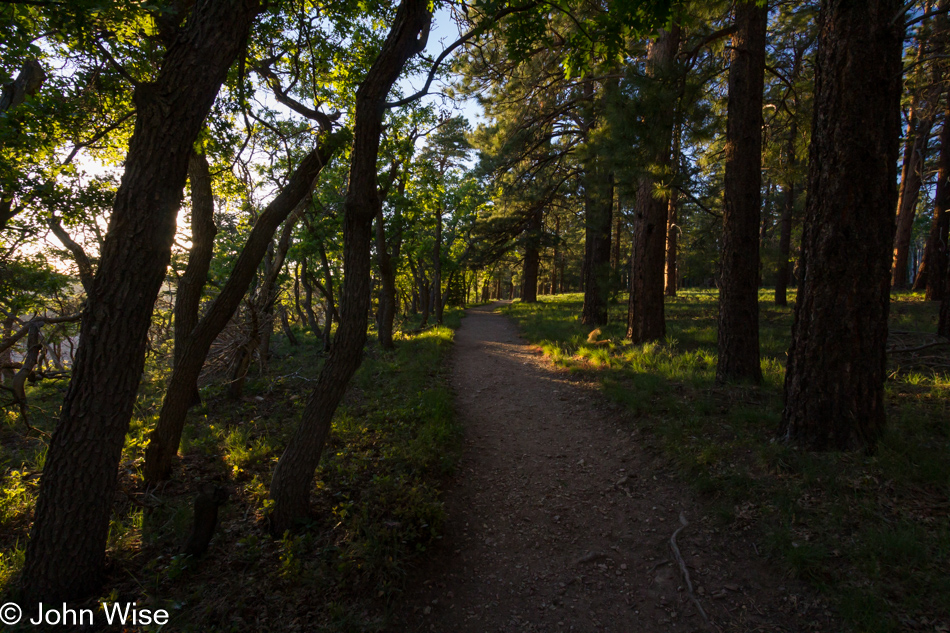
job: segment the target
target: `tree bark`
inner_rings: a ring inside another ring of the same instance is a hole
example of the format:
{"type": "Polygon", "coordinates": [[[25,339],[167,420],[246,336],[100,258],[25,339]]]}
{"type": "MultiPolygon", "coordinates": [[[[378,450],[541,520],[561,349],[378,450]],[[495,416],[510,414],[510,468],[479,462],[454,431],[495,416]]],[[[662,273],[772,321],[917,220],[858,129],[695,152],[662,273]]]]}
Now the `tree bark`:
{"type": "Polygon", "coordinates": [[[922,184],[922,173],[932,128],[932,117],[925,115],[921,118],[917,118],[916,104],[911,106],[911,121],[908,125],[908,137],[905,143],[903,164],[898,202],[897,227],[895,236],[892,278],[892,287],[896,290],[905,290],[909,287],[908,280],[908,264],[910,245],[920,189],[922,184]]]}
{"type": "Polygon", "coordinates": [[[360,365],[367,327],[367,317],[370,301],[370,247],[372,239],[372,222],[379,212],[381,205],[376,186],[378,152],[386,97],[407,61],[425,47],[431,20],[428,3],[423,0],[403,0],[397,10],[393,25],[377,58],[357,91],[353,149],[347,193],[344,202],[344,276],[341,306],[341,322],[332,348],[308,402],[299,425],[276,466],[270,488],[273,507],[270,517],[272,533],[282,534],[307,515],[314,474],[330,430],[332,418],[350,380],[360,365]]]}
{"type": "MultiPolygon", "coordinates": [[[[394,349],[393,337],[394,321],[397,309],[396,288],[396,273],[402,242],[402,225],[401,214],[397,205],[393,218],[393,237],[387,243],[384,217],[381,207],[376,218],[376,243],[378,264],[381,280],[381,289],[379,315],[378,340],[382,349],[394,349]]],[[[399,186],[399,193],[403,196],[407,179],[401,178],[399,186]]],[[[390,176],[395,177],[394,171],[390,176]]]]}
{"type": "Polygon", "coordinates": [[[26,603],[67,601],[96,592],[102,581],[109,521],[117,479],[117,468],[144,364],[147,336],[156,296],[165,277],[175,230],[175,223],[192,147],[231,64],[239,56],[259,7],[257,0],[197,2],[186,28],[168,49],[155,83],[141,84],[135,89],[136,121],[92,292],[87,298],[77,356],[57,427],[50,442],[22,577],[21,595],[26,603]]]}
{"type": "Polygon", "coordinates": [[[336,134],[321,139],[320,145],[305,157],[291,176],[288,183],[260,215],[224,286],[204,316],[193,328],[176,360],[163,402],[156,427],[150,435],[150,441],[145,452],[144,476],[148,482],[154,483],[168,478],[178,450],[187,412],[191,408],[198,378],[213,341],[228,323],[244,297],[277,228],[311,191],[314,181],[335,152],[342,144],[342,135],[336,134]]]}
{"type": "Polygon", "coordinates": [[[797,122],[793,119],[790,126],[786,150],[789,174],[791,174],[784,186],[784,199],[781,220],[779,246],[779,260],[774,298],[775,306],[787,306],[787,290],[790,278],[790,258],[792,221],[796,197],[796,186],[794,176],[794,170],[797,164],[795,145],[797,134],[797,122]]]}
{"type": "Polygon", "coordinates": [[[736,32],[733,38],[733,49],[729,76],[724,185],[724,204],[718,330],[718,359],[716,377],[718,382],[747,381],[758,384],[762,378],[759,353],[758,318],[759,239],[761,196],[762,112],[768,8],[749,2],[738,2],[735,9],[736,32]]]}
{"type": "MultiPolygon", "coordinates": [[[[655,177],[646,172],[639,179],[632,231],[632,246],[627,325],[627,336],[635,344],[663,338],[665,334],[664,295],[665,256],[668,197],[655,195],[655,177]]],[[[650,48],[647,63],[647,74],[655,79],[659,90],[669,90],[669,78],[674,72],[680,37],[680,27],[675,23],[669,31],[664,30],[650,48]]],[[[671,163],[671,148],[674,123],[673,92],[669,91],[670,107],[661,110],[654,119],[650,132],[651,143],[656,149],[654,164],[660,171],[668,171],[671,163]]]]}
{"type": "Polygon", "coordinates": [[[539,208],[532,211],[529,221],[525,244],[525,251],[523,267],[523,279],[522,302],[535,304],[538,300],[538,282],[540,263],[540,256],[539,247],[542,235],[543,225],[543,210],[539,208]]]}
{"type": "MultiPolygon", "coordinates": [[[[174,315],[174,365],[179,365],[187,341],[197,323],[201,298],[213,255],[214,239],[217,231],[214,221],[214,203],[210,172],[207,157],[202,154],[193,154],[189,161],[189,180],[191,185],[192,207],[192,245],[185,271],[179,280],[175,298],[174,315]]],[[[190,407],[201,403],[196,381],[192,394],[190,407]]]]}
{"type": "Polygon", "coordinates": [[[891,253],[894,234],[893,210],[897,200],[897,164],[900,129],[901,59],[904,26],[894,18],[903,3],[899,0],[822,0],[819,21],[819,43],[816,63],[815,112],[810,155],[802,261],[803,279],[799,292],[785,382],[785,405],[779,436],[812,449],[873,448],[885,424],[884,390],[891,253]]]}
{"type": "Polygon", "coordinates": [[[284,334],[288,340],[289,344],[294,347],[298,346],[299,342],[290,325],[287,314],[286,307],[284,303],[280,304],[278,309],[281,326],[284,334]]]}
{"type": "Polygon", "coordinates": [[[442,254],[443,210],[441,206],[436,211],[436,218],[435,237],[433,249],[433,264],[434,268],[433,281],[433,290],[436,300],[433,307],[435,312],[436,323],[441,326],[443,322],[443,311],[441,302],[437,299],[441,297],[442,287],[442,254]]]}
{"type": "MultiPolygon", "coordinates": [[[[676,297],[678,286],[677,255],[679,226],[678,225],[678,209],[679,193],[677,189],[673,188],[670,195],[668,204],[667,223],[665,283],[665,296],[676,297]]],[[[672,161],[674,169],[674,179],[678,170],[680,159],[681,126],[676,124],[674,130],[672,161]]]]}
{"type": "Polygon", "coordinates": [[[938,163],[938,177],[936,187],[932,222],[922,263],[914,289],[922,286],[926,288],[926,301],[941,301],[945,298],[948,267],[948,241],[950,230],[950,174],[950,101],[948,101],[944,115],[943,127],[940,138],[941,145],[938,163]]]}
{"type": "MultiPolygon", "coordinates": [[[[921,87],[924,64],[928,43],[936,42],[929,54],[942,53],[942,40],[946,35],[946,16],[940,16],[938,26],[932,34],[929,21],[923,23],[918,34],[918,47],[916,56],[915,81],[917,85],[913,86],[904,150],[897,209],[897,225],[894,244],[894,258],[892,272],[892,289],[905,291],[908,287],[908,260],[920,189],[923,181],[923,173],[932,130],[937,111],[937,103],[943,90],[942,83],[941,64],[936,60],[932,61],[933,69],[930,83],[921,87]]],[[[942,9],[946,8],[945,1],[940,4],[942,9]]]]}
{"type": "MultiPolygon", "coordinates": [[[[588,154],[583,161],[584,215],[585,229],[585,250],[583,266],[584,282],[584,298],[581,321],[588,326],[598,326],[607,324],[611,277],[610,258],[613,203],[613,178],[604,161],[592,149],[588,149],[588,154]]],[[[584,88],[588,111],[583,124],[586,141],[590,143],[590,136],[597,124],[592,81],[586,81],[584,88]]]]}

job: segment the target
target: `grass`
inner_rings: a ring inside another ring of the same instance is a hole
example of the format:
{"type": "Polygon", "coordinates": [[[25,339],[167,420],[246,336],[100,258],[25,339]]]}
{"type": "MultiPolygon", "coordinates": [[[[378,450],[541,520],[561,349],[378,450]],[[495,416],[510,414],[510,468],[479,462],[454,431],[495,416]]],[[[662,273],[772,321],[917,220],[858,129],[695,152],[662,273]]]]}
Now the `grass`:
{"type": "MultiPolygon", "coordinates": [[[[806,581],[829,598],[852,629],[861,633],[890,633],[914,628],[931,631],[950,631],[950,376],[924,368],[891,366],[887,390],[889,426],[875,454],[813,454],[773,441],[781,416],[785,358],[792,320],[792,309],[774,307],[767,292],[760,296],[760,339],[764,380],[761,387],[715,385],[717,296],[715,291],[686,291],[666,302],[667,336],[663,341],[644,345],[624,344],[626,306],[610,306],[610,324],[602,329],[600,345],[586,342],[590,331],[578,322],[583,297],[577,294],[542,297],[538,304],[512,303],[506,311],[517,320],[525,336],[563,367],[599,379],[606,394],[629,409],[637,426],[647,431],[680,472],[707,500],[715,516],[737,529],[753,525],[765,550],[791,574],[806,581]]],[[[891,328],[908,331],[935,331],[937,305],[922,302],[920,295],[906,294],[894,297],[891,328]]]]}
{"type": "MultiPolygon", "coordinates": [[[[298,348],[275,336],[275,354],[264,376],[251,369],[241,401],[230,401],[221,385],[202,389],[203,404],[190,413],[180,451],[181,460],[169,484],[154,494],[143,491],[141,471],[147,434],[156,420],[167,368],[151,366],[142,386],[120,466],[121,503],[116,504],[107,545],[111,568],[104,593],[89,605],[104,599],[136,600],[140,607],[167,609],[172,616],[166,631],[383,631],[402,592],[407,566],[439,539],[444,518],[440,485],[455,465],[460,449],[460,429],[453,416],[452,397],[443,367],[461,311],[446,312],[446,327],[433,327],[413,336],[402,335],[394,352],[381,351],[371,336],[362,365],[334,419],[332,433],[315,479],[312,521],[299,533],[273,540],[262,522],[267,506],[267,488],[275,463],[292,434],[323,361],[318,339],[298,331],[298,348]],[[218,530],[206,557],[196,562],[179,554],[190,528],[191,508],[195,493],[208,481],[228,487],[232,499],[221,509],[218,530]]],[[[47,439],[27,431],[12,409],[3,417],[0,473],[0,594],[10,593],[21,567],[47,439]]],[[[43,383],[30,390],[34,426],[47,433],[53,429],[66,383],[43,383]]]]}

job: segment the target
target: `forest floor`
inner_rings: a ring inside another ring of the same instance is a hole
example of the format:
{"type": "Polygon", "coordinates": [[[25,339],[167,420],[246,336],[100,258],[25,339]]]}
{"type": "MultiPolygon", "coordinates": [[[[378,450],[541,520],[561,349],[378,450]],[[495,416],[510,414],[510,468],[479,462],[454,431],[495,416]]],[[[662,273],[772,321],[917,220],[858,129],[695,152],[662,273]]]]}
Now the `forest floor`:
{"type": "Polygon", "coordinates": [[[447,517],[443,540],[410,578],[407,607],[394,630],[479,632],[524,631],[841,631],[824,600],[768,564],[753,533],[722,526],[656,449],[653,440],[637,428],[627,410],[608,400],[594,382],[554,366],[537,348],[520,339],[514,322],[499,313],[496,304],[470,310],[456,336],[452,365],[452,382],[465,435],[461,462],[445,494],[447,517]],[[673,536],[692,584],[692,595],[670,544],[673,536]]]}

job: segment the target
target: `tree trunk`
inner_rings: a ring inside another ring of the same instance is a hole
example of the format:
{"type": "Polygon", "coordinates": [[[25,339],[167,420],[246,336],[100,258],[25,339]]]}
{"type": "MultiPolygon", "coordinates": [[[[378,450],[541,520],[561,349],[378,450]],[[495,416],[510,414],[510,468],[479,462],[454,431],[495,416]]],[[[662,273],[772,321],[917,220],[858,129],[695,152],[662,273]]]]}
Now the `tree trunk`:
{"type": "MultiPolygon", "coordinates": [[[[581,321],[588,326],[598,326],[607,324],[611,273],[610,260],[613,199],[613,179],[604,160],[590,150],[583,162],[584,212],[585,232],[585,250],[583,266],[584,278],[584,298],[581,321]]],[[[589,110],[584,122],[584,132],[587,142],[597,123],[595,111],[593,84],[587,80],[584,88],[589,110]]]]}
{"type": "Polygon", "coordinates": [[[392,260],[394,256],[398,257],[399,242],[393,244],[393,255],[390,254],[386,243],[384,219],[381,209],[376,217],[376,244],[378,264],[381,281],[381,289],[379,311],[378,340],[382,349],[394,349],[393,336],[393,327],[396,311],[396,271],[392,260]]]}
{"type": "MultiPolygon", "coordinates": [[[[436,221],[435,238],[433,250],[433,263],[434,267],[433,290],[435,297],[441,297],[442,279],[442,239],[443,225],[442,210],[441,206],[436,211],[436,221]]],[[[441,326],[443,322],[443,313],[441,301],[436,300],[434,307],[436,323],[441,326]]]]}
{"type": "Polygon", "coordinates": [[[915,103],[911,109],[911,121],[908,125],[908,137],[905,143],[904,155],[898,204],[897,227],[895,236],[892,278],[892,287],[896,290],[906,290],[908,286],[908,265],[910,245],[919,194],[922,182],[922,172],[932,127],[932,117],[925,116],[917,120],[915,103]]]}
{"type": "Polygon", "coordinates": [[[334,343],[305,409],[300,424],[276,466],[270,488],[273,506],[270,518],[272,532],[279,535],[290,529],[309,513],[309,502],[315,469],[319,463],[335,411],[351,378],[359,366],[366,337],[370,292],[372,224],[381,206],[376,186],[378,152],[386,97],[409,58],[424,49],[431,20],[428,3],[422,0],[403,0],[398,8],[392,28],[377,58],[357,92],[353,147],[348,188],[344,203],[344,276],[341,306],[341,321],[334,343]]]}
{"type": "Polygon", "coordinates": [[[810,154],[802,260],[803,273],[796,308],[785,382],[785,406],[780,432],[781,437],[812,449],[873,448],[885,424],[884,390],[891,251],[893,244],[900,120],[902,21],[893,19],[903,4],[901,0],[822,0],[819,21],[820,36],[816,63],[815,114],[810,154]]]}
{"type": "Polygon", "coordinates": [[[287,338],[290,345],[294,347],[298,346],[299,342],[292,329],[288,319],[286,307],[281,303],[278,309],[280,321],[283,333],[287,338]]]}
{"type": "MultiPolygon", "coordinates": [[[[664,299],[665,254],[668,201],[665,196],[655,197],[654,176],[647,172],[639,178],[632,232],[632,245],[627,326],[627,336],[635,344],[663,338],[665,334],[664,299]]],[[[672,139],[675,120],[673,104],[675,97],[667,84],[675,66],[680,37],[680,27],[675,23],[669,31],[664,30],[650,48],[647,63],[647,74],[655,79],[659,90],[669,90],[669,107],[661,110],[654,118],[650,134],[651,145],[656,151],[654,163],[658,170],[666,172],[670,169],[672,139]]]]}
{"type": "Polygon", "coordinates": [[[938,163],[938,176],[935,193],[933,217],[922,264],[914,289],[921,286],[926,288],[926,301],[942,301],[946,292],[948,260],[948,241],[950,230],[950,174],[950,98],[948,98],[940,140],[941,145],[938,163]]]}
{"type": "MultiPolygon", "coordinates": [[[[666,250],[665,285],[665,296],[676,297],[678,287],[677,256],[679,225],[678,227],[678,209],[679,191],[674,187],[671,192],[668,204],[666,250]]],[[[678,171],[680,159],[681,126],[676,124],[674,130],[672,161],[674,172],[674,179],[678,171]]]]}
{"type": "Polygon", "coordinates": [[[718,331],[718,359],[716,377],[718,382],[747,381],[758,384],[762,378],[759,353],[758,318],[759,240],[761,195],[762,112],[768,8],[749,2],[738,2],[735,9],[736,33],[734,37],[729,76],[724,186],[724,205],[718,331]]]}
{"type": "MultiPolygon", "coordinates": [[[[892,272],[892,289],[905,291],[908,287],[908,263],[913,227],[931,133],[937,110],[937,103],[942,92],[942,82],[941,63],[933,61],[932,81],[927,85],[923,85],[923,64],[927,53],[936,54],[942,52],[942,40],[946,35],[946,16],[940,16],[937,30],[932,36],[929,20],[922,23],[917,36],[918,42],[909,115],[904,150],[897,209],[897,225],[894,244],[894,258],[892,272]],[[937,44],[932,49],[928,51],[928,44],[937,44]]],[[[941,10],[946,8],[946,1],[941,3],[941,10]]],[[[926,2],[928,11],[932,3],[926,2]]]]}
{"type": "Polygon", "coordinates": [[[321,140],[320,146],[305,157],[291,176],[289,182],[258,218],[221,292],[190,334],[172,372],[157,423],[145,452],[144,477],[151,483],[167,479],[178,450],[187,412],[193,403],[193,396],[201,369],[213,342],[230,320],[244,297],[277,228],[308,197],[315,179],[342,142],[342,135],[331,135],[321,140]]]}
{"type": "Polygon", "coordinates": [[[175,230],[175,223],[193,144],[228,70],[241,51],[259,8],[257,0],[206,1],[197,2],[184,30],[169,47],[155,83],[141,84],[135,89],[136,121],[101,256],[93,293],[87,299],[76,360],[58,424],[50,443],[22,576],[21,595],[26,603],[67,601],[96,592],[102,581],[109,521],[117,482],[117,469],[144,365],[147,337],[156,296],[165,277],[175,230]]]}
{"type": "Polygon", "coordinates": [[[786,151],[788,163],[789,176],[784,188],[784,199],[780,231],[778,268],[777,273],[774,300],[776,306],[787,306],[787,290],[790,278],[790,257],[792,221],[796,197],[796,187],[794,179],[794,172],[797,162],[795,147],[797,132],[797,124],[793,118],[790,127],[786,151]]]}
{"type": "Polygon", "coordinates": [[[541,240],[543,228],[543,209],[533,210],[529,222],[525,244],[525,251],[523,269],[523,281],[522,302],[529,303],[536,303],[539,297],[537,292],[540,263],[539,245],[541,240]]]}
{"type": "MultiPolygon", "coordinates": [[[[214,221],[214,203],[210,172],[207,157],[203,154],[192,154],[189,163],[189,179],[191,187],[192,207],[192,245],[185,271],[179,280],[175,297],[174,318],[174,366],[179,365],[187,341],[197,323],[201,298],[213,255],[215,235],[217,231],[214,221]]],[[[196,381],[192,392],[190,406],[194,406],[201,403],[196,381]]]]}

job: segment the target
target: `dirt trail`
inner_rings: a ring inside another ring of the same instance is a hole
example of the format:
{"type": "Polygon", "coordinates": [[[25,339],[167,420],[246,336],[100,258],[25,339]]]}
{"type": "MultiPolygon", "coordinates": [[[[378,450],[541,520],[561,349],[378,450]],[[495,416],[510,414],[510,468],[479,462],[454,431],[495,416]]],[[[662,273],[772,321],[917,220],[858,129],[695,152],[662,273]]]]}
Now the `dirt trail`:
{"type": "Polygon", "coordinates": [[[407,611],[398,618],[399,630],[453,632],[596,631],[837,631],[821,603],[765,565],[752,538],[717,530],[684,483],[675,479],[664,461],[644,448],[635,426],[592,385],[572,380],[519,338],[512,322],[489,306],[470,310],[456,337],[452,379],[466,435],[461,465],[446,494],[448,517],[445,537],[413,575],[407,611]],[[676,538],[698,599],[710,622],[707,627],[686,590],[681,572],[671,553],[670,538],[678,526],[681,511],[690,523],[676,538]]]}

